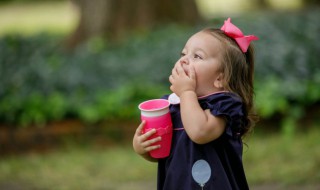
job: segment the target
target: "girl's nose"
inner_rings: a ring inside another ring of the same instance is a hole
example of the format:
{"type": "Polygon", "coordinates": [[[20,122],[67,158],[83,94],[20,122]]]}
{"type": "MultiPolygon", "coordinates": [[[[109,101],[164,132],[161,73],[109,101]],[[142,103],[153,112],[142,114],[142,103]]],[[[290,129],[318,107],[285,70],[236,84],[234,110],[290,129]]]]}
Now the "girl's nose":
{"type": "Polygon", "coordinates": [[[188,65],[189,63],[188,59],[186,58],[188,57],[182,57],[180,60],[181,65],[182,64],[184,64],[188,65]]]}

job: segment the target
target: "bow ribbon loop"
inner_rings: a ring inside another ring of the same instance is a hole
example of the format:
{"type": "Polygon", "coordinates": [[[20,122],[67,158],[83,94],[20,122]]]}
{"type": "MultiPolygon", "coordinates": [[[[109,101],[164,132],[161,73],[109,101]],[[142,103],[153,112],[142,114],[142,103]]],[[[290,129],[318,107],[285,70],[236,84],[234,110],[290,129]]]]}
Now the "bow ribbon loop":
{"type": "Polygon", "coordinates": [[[259,38],[253,35],[249,35],[245,36],[240,29],[233,24],[231,22],[231,18],[228,18],[225,22],[224,20],[224,24],[221,28],[222,31],[228,36],[234,39],[235,40],[242,51],[244,53],[246,53],[251,41],[258,40],[259,38]]]}

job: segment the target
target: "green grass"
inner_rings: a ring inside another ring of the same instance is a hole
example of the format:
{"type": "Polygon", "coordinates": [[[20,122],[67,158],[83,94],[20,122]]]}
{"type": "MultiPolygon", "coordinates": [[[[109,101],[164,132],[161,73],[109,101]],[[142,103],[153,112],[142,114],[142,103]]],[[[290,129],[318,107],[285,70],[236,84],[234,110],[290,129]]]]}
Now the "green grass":
{"type": "Polygon", "coordinates": [[[245,148],[244,159],[246,171],[248,175],[248,179],[251,184],[272,183],[278,183],[286,185],[289,184],[306,184],[319,183],[320,179],[320,157],[319,140],[320,130],[316,128],[306,132],[296,134],[292,139],[284,138],[278,134],[272,135],[266,135],[262,134],[256,135],[248,140],[249,147],[245,148]]]}
{"type": "MultiPolygon", "coordinates": [[[[147,162],[135,154],[130,145],[107,148],[99,148],[89,145],[72,145],[67,148],[45,154],[32,154],[26,155],[5,157],[0,159],[0,189],[5,188],[10,185],[21,186],[25,189],[54,189],[58,190],[67,189],[116,189],[120,190],[125,189],[154,189],[156,184],[156,164],[147,162]]],[[[320,177],[320,155],[318,139],[320,133],[320,129],[315,129],[300,134],[293,138],[292,141],[283,138],[277,134],[253,134],[247,142],[249,148],[245,148],[244,159],[245,167],[248,179],[251,186],[255,187],[262,184],[276,184],[282,187],[287,187],[308,185],[312,190],[312,184],[319,185],[320,177]]]]}
{"type": "Polygon", "coordinates": [[[59,33],[65,34],[71,32],[75,27],[77,23],[78,17],[76,9],[69,1],[51,1],[53,2],[22,3],[20,2],[18,3],[0,4],[0,36],[2,36],[13,33],[21,35],[32,35],[43,32],[50,33],[59,33]]]}
{"type": "Polygon", "coordinates": [[[72,147],[74,148],[43,155],[29,155],[18,157],[7,158],[0,160],[0,188],[10,182],[23,186],[27,186],[31,189],[74,189],[127,189],[128,186],[140,185],[141,181],[148,183],[155,183],[156,164],[146,162],[138,156],[128,147],[107,148],[103,150],[89,147],[83,148],[72,147]]]}

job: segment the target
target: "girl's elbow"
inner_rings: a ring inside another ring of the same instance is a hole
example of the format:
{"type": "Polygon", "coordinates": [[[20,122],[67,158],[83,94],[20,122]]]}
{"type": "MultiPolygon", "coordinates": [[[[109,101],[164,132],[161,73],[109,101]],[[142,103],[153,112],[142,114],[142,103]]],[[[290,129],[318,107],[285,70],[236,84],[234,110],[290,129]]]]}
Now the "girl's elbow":
{"type": "Polygon", "coordinates": [[[222,128],[208,128],[210,129],[204,128],[198,128],[198,130],[192,132],[189,136],[189,137],[194,143],[199,144],[205,144],[217,139],[223,134],[224,130],[223,126],[222,128]]]}
{"type": "Polygon", "coordinates": [[[194,143],[202,145],[203,144],[207,144],[205,143],[211,142],[206,140],[202,138],[193,137],[195,138],[190,137],[190,138],[194,143]]]}
{"type": "Polygon", "coordinates": [[[204,132],[199,132],[201,133],[194,134],[189,136],[189,137],[194,143],[198,144],[202,145],[200,144],[205,144],[210,142],[220,137],[220,135],[212,134],[204,132]]]}

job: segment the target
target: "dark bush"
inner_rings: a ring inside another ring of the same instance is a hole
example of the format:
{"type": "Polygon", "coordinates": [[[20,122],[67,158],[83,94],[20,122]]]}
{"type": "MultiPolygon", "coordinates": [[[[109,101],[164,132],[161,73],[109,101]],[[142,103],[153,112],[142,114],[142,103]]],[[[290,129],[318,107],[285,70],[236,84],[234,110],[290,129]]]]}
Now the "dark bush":
{"type": "MultiPolygon", "coordinates": [[[[140,101],[150,98],[157,98],[166,93],[170,93],[168,79],[171,69],[188,37],[203,26],[189,28],[171,25],[159,28],[152,33],[131,37],[121,45],[113,45],[98,39],[91,40],[71,53],[66,53],[59,48],[62,37],[39,35],[32,37],[7,36],[0,39],[0,122],[26,125],[33,123],[41,124],[50,121],[68,118],[78,118],[91,123],[105,119],[127,119],[138,117],[137,105],[140,101]]],[[[233,22],[243,29],[245,34],[253,33],[261,38],[255,43],[257,64],[255,76],[256,98],[257,109],[262,118],[268,118],[276,114],[282,114],[284,127],[292,124],[298,118],[302,116],[306,107],[320,100],[320,70],[318,56],[320,49],[320,44],[316,42],[320,31],[320,24],[317,20],[320,16],[320,9],[311,9],[293,13],[278,13],[253,15],[234,18],[233,22]]],[[[211,21],[215,27],[220,27],[224,18],[211,21]]]]}

